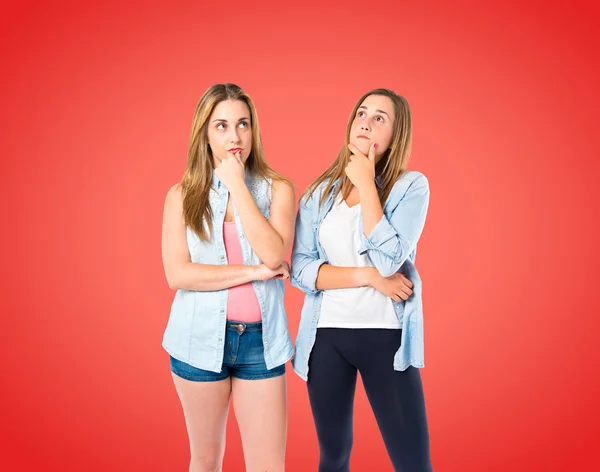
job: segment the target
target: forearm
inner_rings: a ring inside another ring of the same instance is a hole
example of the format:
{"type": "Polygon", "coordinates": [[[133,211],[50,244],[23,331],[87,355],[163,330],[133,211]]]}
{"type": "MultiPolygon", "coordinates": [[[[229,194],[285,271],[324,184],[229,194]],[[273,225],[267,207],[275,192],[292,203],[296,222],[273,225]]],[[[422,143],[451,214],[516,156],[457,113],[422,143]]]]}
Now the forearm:
{"type": "Polygon", "coordinates": [[[376,270],[372,267],[342,267],[332,266],[328,264],[323,264],[319,269],[316,282],[316,288],[319,290],[327,290],[349,288],[354,288],[372,285],[374,275],[376,270]]]}
{"type": "Polygon", "coordinates": [[[231,190],[230,194],[232,198],[243,226],[245,235],[249,243],[253,250],[264,264],[271,269],[275,269],[283,262],[285,257],[284,250],[284,240],[265,218],[257,206],[249,190],[246,185],[239,185],[231,190]]]}
{"type": "Polygon", "coordinates": [[[383,212],[376,186],[375,186],[374,182],[359,189],[363,226],[363,232],[366,237],[368,237],[382,217],[383,216],[383,212]]]}
{"type": "Polygon", "coordinates": [[[213,265],[187,262],[167,270],[167,280],[171,289],[178,289],[200,291],[215,291],[225,289],[246,283],[254,280],[258,280],[258,266],[232,265],[213,265]]]}

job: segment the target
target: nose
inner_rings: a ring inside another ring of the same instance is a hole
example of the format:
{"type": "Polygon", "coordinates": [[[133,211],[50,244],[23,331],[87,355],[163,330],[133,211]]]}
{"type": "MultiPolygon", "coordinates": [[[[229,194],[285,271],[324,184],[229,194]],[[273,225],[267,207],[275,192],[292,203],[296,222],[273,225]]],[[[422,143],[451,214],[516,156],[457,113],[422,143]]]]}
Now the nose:
{"type": "Polygon", "coordinates": [[[230,137],[230,140],[232,144],[236,144],[240,142],[239,133],[238,129],[239,128],[235,127],[230,128],[232,129],[230,137]]]}
{"type": "Polygon", "coordinates": [[[361,130],[363,130],[370,131],[370,127],[368,121],[366,121],[360,124],[362,125],[360,126],[361,130]]]}

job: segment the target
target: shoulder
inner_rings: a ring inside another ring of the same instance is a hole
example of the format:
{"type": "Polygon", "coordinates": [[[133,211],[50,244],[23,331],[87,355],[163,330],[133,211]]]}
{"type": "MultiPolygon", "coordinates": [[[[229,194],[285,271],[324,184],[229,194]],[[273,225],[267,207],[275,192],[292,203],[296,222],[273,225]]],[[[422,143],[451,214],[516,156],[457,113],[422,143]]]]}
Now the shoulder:
{"type": "Polygon", "coordinates": [[[409,191],[413,192],[414,191],[429,193],[429,182],[427,177],[422,172],[411,170],[407,170],[400,176],[394,185],[392,192],[400,192],[405,193],[409,191]]]}
{"type": "Polygon", "coordinates": [[[295,194],[295,190],[292,184],[283,180],[277,179],[273,179],[272,188],[272,195],[273,201],[277,200],[279,202],[290,202],[294,203],[296,198],[295,194]]]}
{"type": "Polygon", "coordinates": [[[322,196],[330,182],[330,179],[326,179],[317,186],[312,193],[308,199],[308,193],[306,192],[302,195],[301,202],[304,206],[310,207],[313,204],[318,204],[320,201],[322,196]]]}
{"type": "Polygon", "coordinates": [[[294,188],[292,184],[280,179],[273,179],[272,188],[274,193],[278,193],[282,194],[289,195],[294,193],[294,188]]]}
{"type": "Polygon", "coordinates": [[[165,202],[165,208],[181,207],[183,199],[182,189],[180,183],[177,183],[170,187],[166,195],[165,202]]]}

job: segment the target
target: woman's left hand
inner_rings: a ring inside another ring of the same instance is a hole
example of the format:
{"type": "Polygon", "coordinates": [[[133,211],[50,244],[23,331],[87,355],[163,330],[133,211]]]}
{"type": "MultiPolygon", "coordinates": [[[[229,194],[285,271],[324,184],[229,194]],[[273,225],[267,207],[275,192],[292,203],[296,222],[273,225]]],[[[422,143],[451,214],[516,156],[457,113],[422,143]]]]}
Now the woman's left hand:
{"type": "Polygon", "coordinates": [[[241,159],[241,150],[238,154],[228,153],[228,156],[219,163],[215,170],[216,175],[223,184],[230,192],[237,186],[244,185],[244,179],[245,175],[244,170],[244,164],[241,159]]]}
{"type": "Polygon", "coordinates": [[[373,184],[375,177],[375,153],[376,143],[374,143],[370,146],[368,156],[365,156],[354,144],[349,144],[348,147],[352,154],[349,162],[345,169],[346,174],[354,186],[355,186],[359,189],[364,188],[366,185],[373,184]]]}

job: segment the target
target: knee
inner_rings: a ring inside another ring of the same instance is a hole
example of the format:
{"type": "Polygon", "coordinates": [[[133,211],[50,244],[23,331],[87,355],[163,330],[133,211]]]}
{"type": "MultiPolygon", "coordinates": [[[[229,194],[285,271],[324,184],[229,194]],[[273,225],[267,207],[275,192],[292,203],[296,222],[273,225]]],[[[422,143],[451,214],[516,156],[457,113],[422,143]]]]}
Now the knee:
{"type": "Polygon", "coordinates": [[[222,457],[214,456],[199,456],[191,458],[189,472],[222,472],[222,457]]]}
{"type": "Polygon", "coordinates": [[[336,450],[325,450],[321,447],[320,458],[320,465],[322,469],[334,471],[349,471],[349,466],[351,451],[351,445],[344,447],[336,448],[336,450]]]}

